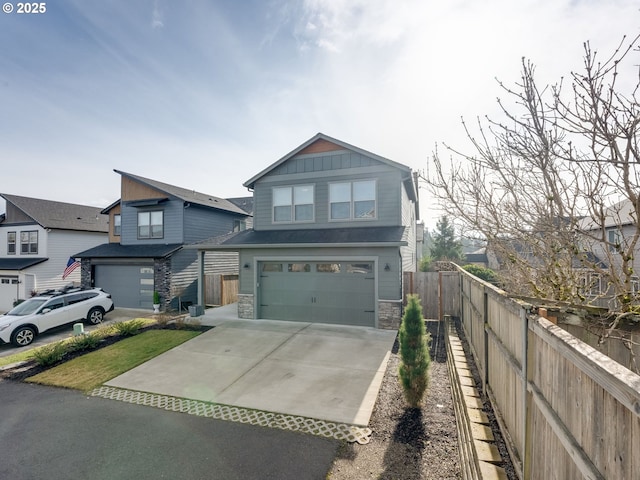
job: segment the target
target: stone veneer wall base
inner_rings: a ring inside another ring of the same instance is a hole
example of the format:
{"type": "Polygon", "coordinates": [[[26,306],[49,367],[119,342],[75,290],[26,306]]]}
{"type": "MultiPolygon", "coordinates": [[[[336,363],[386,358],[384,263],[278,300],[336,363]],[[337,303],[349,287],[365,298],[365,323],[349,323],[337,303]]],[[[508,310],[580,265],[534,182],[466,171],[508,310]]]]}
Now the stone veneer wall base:
{"type": "Polygon", "coordinates": [[[383,329],[397,330],[400,326],[402,314],[402,300],[378,300],[378,328],[383,329]]]}

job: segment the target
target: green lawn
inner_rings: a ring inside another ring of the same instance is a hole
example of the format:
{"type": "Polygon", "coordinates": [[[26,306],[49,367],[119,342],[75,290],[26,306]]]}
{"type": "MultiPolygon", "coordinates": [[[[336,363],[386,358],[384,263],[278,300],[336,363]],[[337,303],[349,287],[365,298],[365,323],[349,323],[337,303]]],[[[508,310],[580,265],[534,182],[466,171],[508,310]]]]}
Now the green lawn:
{"type": "MultiPolygon", "coordinates": [[[[37,350],[44,347],[27,348],[29,347],[15,348],[17,353],[3,357],[0,357],[0,367],[14,363],[31,360],[37,350]]],[[[103,324],[91,332],[91,334],[102,338],[117,333],[113,324],[103,324]]],[[[141,318],[137,318],[122,323],[137,322],[141,322],[146,326],[157,322],[153,319],[141,318]]],[[[69,338],[65,340],[61,340],[60,342],[68,342],[74,339],[69,332],[69,338]]]]}
{"type": "Polygon", "coordinates": [[[74,359],[29,378],[25,381],[41,384],[70,388],[88,391],[170,349],[200,334],[200,332],[189,330],[150,330],[74,359]]]}

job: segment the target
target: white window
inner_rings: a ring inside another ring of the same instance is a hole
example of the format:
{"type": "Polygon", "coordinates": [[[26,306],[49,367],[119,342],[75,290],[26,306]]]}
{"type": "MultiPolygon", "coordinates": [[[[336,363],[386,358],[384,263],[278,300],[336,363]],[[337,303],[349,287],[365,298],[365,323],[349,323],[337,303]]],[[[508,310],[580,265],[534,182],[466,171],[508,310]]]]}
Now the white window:
{"type": "Polygon", "coordinates": [[[16,254],[16,232],[8,232],[7,235],[7,254],[16,254]]]}
{"type": "Polygon", "coordinates": [[[116,236],[120,236],[121,234],[121,215],[119,214],[114,214],[113,218],[114,220],[113,230],[113,234],[116,236]]]}
{"type": "Polygon", "coordinates": [[[314,219],[314,185],[302,185],[304,186],[286,187],[277,187],[273,188],[273,222],[312,222],[314,219]]]}
{"type": "Polygon", "coordinates": [[[616,229],[612,229],[608,231],[608,237],[609,249],[611,252],[615,252],[620,248],[621,238],[620,230],[616,229]]]}
{"type": "Polygon", "coordinates": [[[21,254],[38,254],[38,231],[24,231],[20,233],[21,249],[21,254]]]}
{"type": "Polygon", "coordinates": [[[163,230],[163,212],[161,211],[138,212],[138,238],[142,239],[149,238],[163,238],[164,235],[163,230]]]}
{"type": "Polygon", "coordinates": [[[367,219],[372,219],[376,218],[376,182],[372,180],[360,181],[330,184],[329,188],[330,206],[330,220],[336,220],[367,219]]]}

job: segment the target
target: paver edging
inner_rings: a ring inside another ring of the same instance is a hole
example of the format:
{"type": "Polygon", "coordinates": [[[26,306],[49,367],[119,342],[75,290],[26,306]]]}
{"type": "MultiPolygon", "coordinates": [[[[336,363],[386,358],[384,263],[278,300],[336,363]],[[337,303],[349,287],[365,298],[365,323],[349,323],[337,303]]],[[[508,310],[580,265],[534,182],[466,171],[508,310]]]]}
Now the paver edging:
{"type": "Polygon", "coordinates": [[[157,408],[215,419],[293,431],[342,440],[353,443],[365,444],[369,443],[372,432],[370,428],[353,425],[316,419],[300,416],[270,412],[184,398],[107,386],[103,385],[89,392],[90,396],[98,397],[157,408]]]}

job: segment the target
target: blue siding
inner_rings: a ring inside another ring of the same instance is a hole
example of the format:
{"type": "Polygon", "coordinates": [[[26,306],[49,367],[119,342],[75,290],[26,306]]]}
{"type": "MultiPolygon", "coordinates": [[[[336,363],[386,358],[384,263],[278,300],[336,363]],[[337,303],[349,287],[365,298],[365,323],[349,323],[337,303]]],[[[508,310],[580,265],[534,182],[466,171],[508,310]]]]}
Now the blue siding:
{"type": "Polygon", "coordinates": [[[242,220],[247,218],[241,215],[236,215],[192,205],[184,210],[184,239],[185,243],[191,243],[208,238],[229,233],[233,230],[235,220],[242,220]]]}
{"type": "Polygon", "coordinates": [[[154,206],[144,207],[133,207],[126,204],[128,203],[123,201],[121,215],[122,226],[121,235],[121,244],[125,245],[144,244],[160,244],[183,243],[184,239],[183,234],[183,201],[170,200],[154,206]],[[156,211],[161,209],[164,213],[164,234],[163,238],[153,239],[138,239],[137,230],[137,218],[138,212],[147,211],[156,211]]]}

